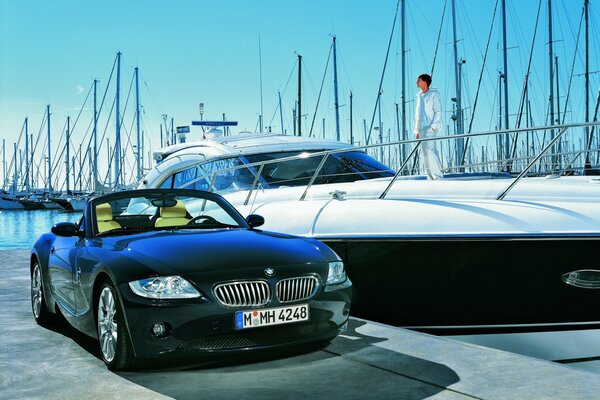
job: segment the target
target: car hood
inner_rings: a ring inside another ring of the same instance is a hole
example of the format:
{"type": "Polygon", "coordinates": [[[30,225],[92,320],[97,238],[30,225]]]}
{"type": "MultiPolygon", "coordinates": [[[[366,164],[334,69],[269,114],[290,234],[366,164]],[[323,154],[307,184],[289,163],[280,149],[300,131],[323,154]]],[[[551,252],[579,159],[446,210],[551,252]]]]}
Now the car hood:
{"type": "Polygon", "coordinates": [[[235,270],[240,268],[324,263],[335,260],[335,255],[327,246],[315,240],[296,237],[288,235],[254,230],[238,229],[226,229],[222,230],[182,230],[151,232],[135,235],[103,238],[104,245],[127,250],[131,258],[138,254],[155,262],[155,267],[161,265],[169,269],[158,273],[174,272],[183,274],[197,272],[235,270]]]}

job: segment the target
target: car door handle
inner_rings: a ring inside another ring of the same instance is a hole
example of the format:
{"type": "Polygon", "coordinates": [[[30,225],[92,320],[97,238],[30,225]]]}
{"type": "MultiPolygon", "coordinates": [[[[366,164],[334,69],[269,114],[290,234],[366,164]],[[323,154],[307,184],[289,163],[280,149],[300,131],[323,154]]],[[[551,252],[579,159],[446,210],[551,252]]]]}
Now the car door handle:
{"type": "Polygon", "coordinates": [[[50,254],[54,254],[55,250],[55,247],[51,247],[50,250],[50,254]]]}

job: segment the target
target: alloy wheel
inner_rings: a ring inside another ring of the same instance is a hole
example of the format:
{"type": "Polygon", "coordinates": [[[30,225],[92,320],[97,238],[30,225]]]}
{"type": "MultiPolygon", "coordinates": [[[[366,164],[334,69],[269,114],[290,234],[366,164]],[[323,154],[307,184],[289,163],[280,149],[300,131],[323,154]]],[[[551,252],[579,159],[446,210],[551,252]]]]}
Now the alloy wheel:
{"type": "Polygon", "coordinates": [[[32,311],[36,319],[40,318],[42,305],[43,301],[42,287],[41,276],[41,272],[38,264],[35,264],[32,274],[31,281],[31,293],[32,311]]]}
{"type": "Polygon", "coordinates": [[[109,364],[114,358],[116,353],[118,336],[117,329],[116,304],[112,290],[108,287],[104,287],[101,292],[99,298],[97,320],[100,346],[103,357],[109,364]]]}

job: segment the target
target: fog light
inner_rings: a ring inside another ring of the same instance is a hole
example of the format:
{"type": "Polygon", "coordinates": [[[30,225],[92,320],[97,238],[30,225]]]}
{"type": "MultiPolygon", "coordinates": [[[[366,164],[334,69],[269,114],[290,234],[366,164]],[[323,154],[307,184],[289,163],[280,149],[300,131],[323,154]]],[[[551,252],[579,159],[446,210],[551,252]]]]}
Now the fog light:
{"type": "Polygon", "coordinates": [[[155,323],[152,327],[152,333],[155,337],[159,338],[164,336],[168,330],[163,322],[157,322],[159,323],[155,323]]]}

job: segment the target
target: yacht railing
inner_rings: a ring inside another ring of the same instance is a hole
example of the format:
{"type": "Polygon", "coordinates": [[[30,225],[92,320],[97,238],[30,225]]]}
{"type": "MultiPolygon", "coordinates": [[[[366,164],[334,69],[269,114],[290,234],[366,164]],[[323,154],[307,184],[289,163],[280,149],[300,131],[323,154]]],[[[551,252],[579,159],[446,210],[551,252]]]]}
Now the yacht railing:
{"type": "MultiPolygon", "coordinates": [[[[236,170],[247,169],[254,178],[250,187],[239,188],[239,190],[248,190],[244,205],[248,204],[254,191],[262,186],[261,179],[265,166],[272,164],[278,164],[316,157],[322,157],[317,167],[310,177],[299,200],[304,200],[310,189],[315,183],[321,172],[328,158],[333,155],[355,151],[362,151],[367,152],[374,149],[408,146],[414,145],[408,155],[396,170],[395,174],[378,199],[384,199],[397,180],[405,171],[411,159],[416,163],[416,156],[421,143],[429,141],[445,141],[466,138],[540,132],[550,130],[558,131],[553,137],[536,155],[521,157],[512,157],[479,163],[458,165],[444,168],[445,171],[457,170],[462,172],[469,169],[473,171],[474,167],[486,165],[500,165],[505,172],[518,173],[514,167],[516,161],[522,161],[527,163],[501,194],[496,198],[501,201],[516,186],[521,179],[529,174],[533,166],[545,157],[551,157],[556,160],[562,160],[564,156],[575,156],[567,163],[552,162],[547,164],[552,168],[545,171],[538,171],[534,174],[561,174],[573,165],[576,160],[583,154],[600,151],[598,148],[587,150],[548,153],[569,129],[600,126],[600,121],[591,123],[577,123],[549,126],[478,132],[458,135],[439,136],[390,142],[360,146],[351,146],[335,149],[314,152],[239,165],[220,169],[214,172],[204,174],[179,186],[180,187],[187,187],[201,181],[209,182],[209,190],[215,190],[215,183],[218,175],[225,174],[234,174],[236,170]]],[[[300,179],[305,180],[306,176],[286,181],[278,181],[279,184],[300,179]]],[[[357,174],[364,174],[383,171],[365,171],[357,174]]],[[[395,170],[390,168],[390,173],[395,170]]],[[[340,176],[345,174],[331,175],[340,176]]]]}

